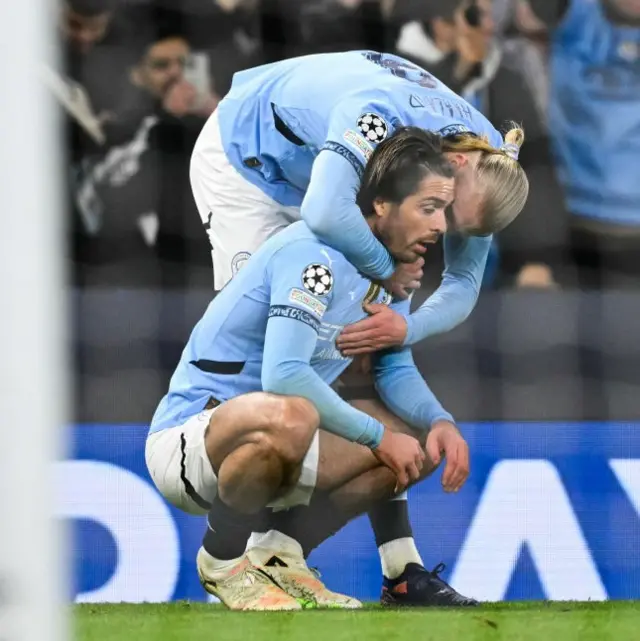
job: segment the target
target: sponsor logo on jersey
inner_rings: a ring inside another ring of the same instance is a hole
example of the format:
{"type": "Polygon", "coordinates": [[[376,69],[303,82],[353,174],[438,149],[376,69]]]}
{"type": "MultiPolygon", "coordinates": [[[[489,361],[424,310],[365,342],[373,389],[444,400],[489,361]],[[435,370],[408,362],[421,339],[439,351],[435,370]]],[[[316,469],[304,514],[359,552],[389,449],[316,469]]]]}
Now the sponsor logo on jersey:
{"type": "Polygon", "coordinates": [[[289,301],[297,304],[303,307],[321,317],[326,310],[327,306],[319,300],[302,290],[294,288],[290,292],[289,297],[289,301]]]}
{"type": "Polygon", "coordinates": [[[366,161],[368,161],[373,153],[373,146],[368,142],[358,133],[352,130],[346,130],[343,136],[344,140],[361,153],[366,161]]]}
{"type": "Polygon", "coordinates": [[[340,334],[343,330],[345,326],[325,322],[321,322],[318,334],[318,341],[316,349],[313,354],[311,360],[312,364],[325,360],[330,360],[347,361],[351,358],[343,355],[336,347],[335,342],[340,334]]]}

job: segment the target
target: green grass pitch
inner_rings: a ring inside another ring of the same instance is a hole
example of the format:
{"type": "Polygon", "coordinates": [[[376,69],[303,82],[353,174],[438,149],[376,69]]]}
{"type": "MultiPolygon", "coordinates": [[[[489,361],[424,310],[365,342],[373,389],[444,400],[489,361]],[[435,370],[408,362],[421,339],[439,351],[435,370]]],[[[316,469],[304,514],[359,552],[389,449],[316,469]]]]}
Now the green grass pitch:
{"type": "Polygon", "coordinates": [[[495,604],[467,610],[426,609],[392,610],[371,606],[356,612],[310,610],[294,613],[252,613],[230,612],[217,605],[184,602],[158,605],[75,605],[73,624],[75,641],[321,641],[450,641],[608,641],[640,641],[640,602],[572,603],[523,602],[495,604]]]}

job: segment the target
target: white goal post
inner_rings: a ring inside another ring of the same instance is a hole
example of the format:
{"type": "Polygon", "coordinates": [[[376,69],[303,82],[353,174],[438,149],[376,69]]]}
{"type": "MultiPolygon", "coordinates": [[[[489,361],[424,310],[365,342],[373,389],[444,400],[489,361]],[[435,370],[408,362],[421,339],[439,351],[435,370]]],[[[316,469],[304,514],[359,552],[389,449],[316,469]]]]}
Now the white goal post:
{"type": "Polygon", "coordinates": [[[41,79],[39,69],[42,62],[55,63],[55,36],[60,0],[0,1],[0,214],[0,458],[0,641],[62,641],[67,635],[63,605],[69,592],[64,581],[61,526],[54,518],[55,500],[54,461],[62,452],[68,389],[64,342],[65,296],[63,277],[64,240],[59,184],[65,173],[57,142],[59,135],[56,108],[41,79]]]}

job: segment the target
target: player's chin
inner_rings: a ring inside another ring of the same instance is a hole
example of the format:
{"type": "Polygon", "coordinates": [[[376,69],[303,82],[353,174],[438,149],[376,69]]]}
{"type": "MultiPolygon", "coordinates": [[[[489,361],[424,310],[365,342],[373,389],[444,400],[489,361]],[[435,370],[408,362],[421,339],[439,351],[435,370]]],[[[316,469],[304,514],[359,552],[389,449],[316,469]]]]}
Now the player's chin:
{"type": "Polygon", "coordinates": [[[412,249],[407,249],[402,255],[399,259],[401,262],[409,264],[416,262],[420,258],[422,257],[422,254],[412,249]]]}

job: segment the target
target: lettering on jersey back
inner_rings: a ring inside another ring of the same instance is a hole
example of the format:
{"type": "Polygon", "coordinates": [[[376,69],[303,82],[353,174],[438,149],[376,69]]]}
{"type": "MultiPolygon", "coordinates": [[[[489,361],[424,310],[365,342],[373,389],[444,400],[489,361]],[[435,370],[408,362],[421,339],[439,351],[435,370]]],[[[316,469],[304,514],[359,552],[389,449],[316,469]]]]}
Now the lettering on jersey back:
{"type": "Polygon", "coordinates": [[[381,67],[390,71],[395,76],[407,80],[425,88],[435,88],[439,85],[435,77],[423,69],[405,60],[392,56],[382,54],[375,52],[366,52],[362,55],[368,60],[381,67]]]}
{"type": "Polygon", "coordinates": [[[438,97],[425,98],[426,109],[436,115],[440,115],[452,118],[472,120],[472,113],[470,105],[466,101],[446,99],[438,97]]]}

